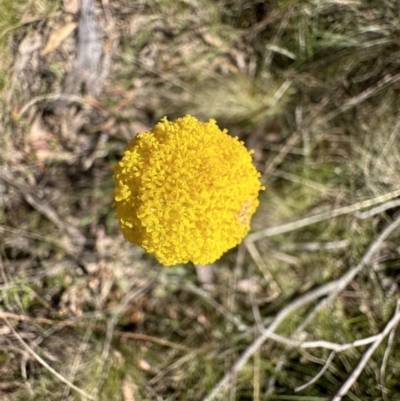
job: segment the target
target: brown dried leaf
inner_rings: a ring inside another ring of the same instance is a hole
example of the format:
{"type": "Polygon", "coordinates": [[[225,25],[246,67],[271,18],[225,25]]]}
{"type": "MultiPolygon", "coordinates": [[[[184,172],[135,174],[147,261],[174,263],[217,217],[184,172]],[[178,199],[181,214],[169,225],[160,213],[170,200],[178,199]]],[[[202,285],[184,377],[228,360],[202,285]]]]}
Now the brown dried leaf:
{"type": "Polygon", "coordinates": [[[74,22],[70,22],[65,25],[59,29],[52,33],[51,33],[45,46],[42,50],[41,53],[42,56],[46,55],[50,53],[59,47],[64,40],[74,31],[77,25],[78,24],[74,22]]]}

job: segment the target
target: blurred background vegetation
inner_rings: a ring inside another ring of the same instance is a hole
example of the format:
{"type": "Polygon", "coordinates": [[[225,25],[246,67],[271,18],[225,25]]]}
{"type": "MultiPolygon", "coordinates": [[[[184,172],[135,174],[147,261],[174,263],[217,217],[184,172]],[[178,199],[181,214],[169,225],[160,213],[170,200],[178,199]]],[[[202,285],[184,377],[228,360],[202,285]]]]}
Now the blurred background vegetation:
{"type": "MultiPolygon", "coordinates": [[[[95,400],[203,400],[283,307],[311,289],[339,277],[358,263],[384,227],[398,217],[400,170],[399,146],[400,66],[400,2],[393,0],[138,0],[82,0],[0,0],[0,8],[0,338],[0,400],[85,400],[87,394],[95,400]],[[248,248],[244,243],[215,262],[213,278],[204,283],[192,265],[164,268],[142,250],[123,240],[111,209],[112,169],[130,137],[153,126],[161,117],[177,118],[188,113],[204,120],[212,118],[255,150],[254,159],[267,189],[260,195],[260,206],[251,224],[254,232],[327,212],[327,219],[276,235],[263,235],[248,248]],[[329,211],[355,204],[352,211],[329,217],[329,211]],[[384,207],[365,214],[367,206],[379,205],[384,207]]],[[[399,234],[394,232],[339,295],[319,309],[314,302],[290,315],[279,327],[279,335],[303,341],[322,340],[343,344],[378,334],[393,315],[399,294],[400,274],[399,234]]],[[[368,346],[354,347],[334,355],[322,346],[307,350],[267,339],[216,398],[220,400],[329,400],[350,374],[368,346]]],[[[391,335],[378,347],[343,400],[400,400],[399,336],[391,335]]]]}

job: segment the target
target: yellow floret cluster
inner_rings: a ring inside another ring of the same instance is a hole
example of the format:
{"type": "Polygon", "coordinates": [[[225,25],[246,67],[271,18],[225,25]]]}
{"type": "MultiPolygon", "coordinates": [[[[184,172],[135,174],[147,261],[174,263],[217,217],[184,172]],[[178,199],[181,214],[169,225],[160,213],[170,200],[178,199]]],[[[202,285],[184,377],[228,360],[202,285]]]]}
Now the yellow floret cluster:
{"type": "Polygon", "coordinates": [[[238,138],[229,136],[226,130],[219,130],[215,120],[211,119],[207,122],[201,122],[192,116],[188,115],[171,122],[164,118],[150,131],[138,134],[127,146],[120,162],[116,164],[114,171],[114,206],[124,237],[131,242],[139,245],[152,254],[164,265],[191,262],[198,264],[206,264],[215,261],[226,251],[240,243],[250,228],[250,220],[258,205],[258,193],[263,188],[259,181],[259,174],[252,163],[251,153],[238,138]]]}

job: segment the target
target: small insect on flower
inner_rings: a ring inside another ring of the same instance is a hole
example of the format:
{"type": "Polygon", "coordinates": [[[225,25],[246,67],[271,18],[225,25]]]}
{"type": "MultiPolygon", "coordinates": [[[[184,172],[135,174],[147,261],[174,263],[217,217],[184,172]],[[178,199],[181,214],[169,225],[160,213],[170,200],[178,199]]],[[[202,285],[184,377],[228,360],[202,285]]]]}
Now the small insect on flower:
{"type": "Polygon", "coordinates": [[[258,198],[259,191],[264,189],[259,180],[260,175],[253,165],[251,153],[237,137],[228,136],[227,130],[221,130],[213,119],[203,123],[188,115],[171,122],[164,118],[150,131],[138,134],[127,146],[120,161],[114,167],[114,208],[124,237],[132,243],[139,245],[152,254],[164,265],[191,262],[198,264],[212,263],[226,251],[239,244],[250,228],[250,221],[259,203],[258,198]]]}

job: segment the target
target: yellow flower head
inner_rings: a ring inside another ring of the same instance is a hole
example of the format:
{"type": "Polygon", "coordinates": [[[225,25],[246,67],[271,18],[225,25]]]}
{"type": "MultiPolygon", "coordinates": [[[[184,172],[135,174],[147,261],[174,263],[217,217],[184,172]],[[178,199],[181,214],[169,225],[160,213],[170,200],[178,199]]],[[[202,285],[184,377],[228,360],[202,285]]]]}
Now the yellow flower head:
{"type": "Polygon", "coordinates": [[[241,141],[228,135],[226,130],[220,130],[212,118],[207,122],[201,122],[188,115],[171,122],[164,118],[151,131],[138,134],[127,146],[120,161],[114,168],[114,206],[124,237],[131,242],[141,246],[150,253],[154,253],[157,259],[164,265],[191,262],[198,264],[206,264],[215,261],[226,251],[240,243],[250,228],[250,219],[258,205],[258,192],[263,188],[258,180],[260,175],[252,164],[251,151],[247,150],[241,141]]]}

